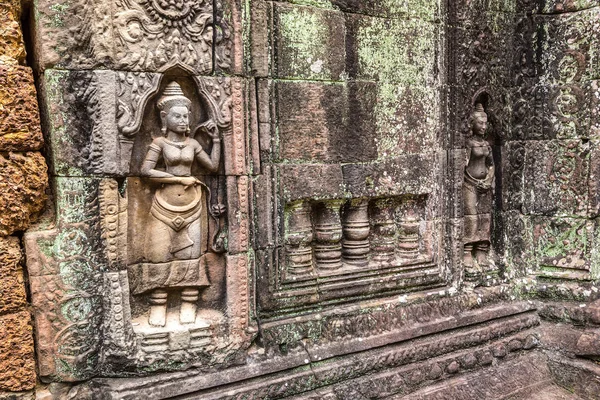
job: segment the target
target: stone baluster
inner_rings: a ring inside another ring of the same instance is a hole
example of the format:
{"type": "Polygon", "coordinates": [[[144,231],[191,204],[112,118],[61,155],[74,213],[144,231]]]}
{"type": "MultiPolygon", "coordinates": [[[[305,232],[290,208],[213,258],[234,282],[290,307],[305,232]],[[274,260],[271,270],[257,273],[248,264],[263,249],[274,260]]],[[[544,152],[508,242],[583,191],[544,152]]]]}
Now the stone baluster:
{"type": "Polygon", "coordinates": [[[391,262],[395,256],[396,240],[396,227],[394,219],[395,208],[393,202],[389,199],[380,199],[375,201],[373,205],[372,222],[373,229],[371,239],[372,259],[377,262],[386,263],[391,262]]]}
{"type": "Polygon", "coordinates": [[[290,207],[286,215],[286,224],[285,245],[287,256],[287,272],[293,275],[298,276],[306,275],[311,273],[313,269],[313,252],[310,245],[313,239],[313,233],[310,215],[310,205],[306,202],[298,202],[290,207]]]}
{"type": "Polygon", "coordinates": [[[343,231],[342,254],[344,262],[353,266],[362,267],[368,265],[368,257],[370,250],[369,236],[370,230],[370,225],[368,211],[368,200],[364,199],[358,199],[349,201],[344,208],[343,221],[342,225],[343,231]]]}
{"type": "Polygon", "coordinates": [[[341,243],[342,235],[342,227],[341,222],[340,209],[344,200],[332,200],[334,201],[321,202],[316,205],[315,210],[315,242],[314,249],[317,268],[321,270],[334,270],[342,267],[342,247],[341,243]]]}
{"type": "Polygon", "coordinates": [[[403,208],[399,226],[398,245],[398,251],[402,259],[416,259],[419,255],[419,217],[416,210],[417,203],[412,199],[405,202],[403,208]]]}

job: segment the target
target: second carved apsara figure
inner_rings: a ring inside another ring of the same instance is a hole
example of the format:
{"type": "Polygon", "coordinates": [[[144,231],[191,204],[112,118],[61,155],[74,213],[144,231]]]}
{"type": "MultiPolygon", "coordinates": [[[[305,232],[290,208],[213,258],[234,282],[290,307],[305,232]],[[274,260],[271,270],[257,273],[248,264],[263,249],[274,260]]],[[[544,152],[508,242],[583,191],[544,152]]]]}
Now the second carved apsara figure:
{"type": "Polygon", "coordinates": [[[212,140],[212,149],[209,156],[198,142],[189,136],[189,118],[191,111],[191,102],[184,94],[179,84],[174,81],[167,85],[157,103],[162,123],[162,135],[154,139],[148,150],[142,165],[141,174],[159,186],[154,193],[145,238],[145,262],[136,267],[135,276],[134,294],[150,293],[150,309],[149,324],[153,326],[166,326],[168,290],[182,293],[179,322],[183,324],[195,322],[200,288],[210,285],[202,257],[202,242],[206,237],[201,219],[207,205],[205,191],[201,182],[191,174],[195,162],[210,172],[217,172],[220,160],[220,141],[216,125],[210,120],[202,126],[212,140]],[[164,161],[164,170],[156,168],[160,160],[164,161]]]}
{"type": "Polygon", "coordinates": [[[467,276],[477,276],[487,269],[490,263],[491,212],[494,177],[494,164],[491,146],[484,138],[487,128],[488,118],[481,103],[477,103],[469,121],[472,135],[467,141],[463,191],[464,211],[464,255],[463,260],[467,276]]]}

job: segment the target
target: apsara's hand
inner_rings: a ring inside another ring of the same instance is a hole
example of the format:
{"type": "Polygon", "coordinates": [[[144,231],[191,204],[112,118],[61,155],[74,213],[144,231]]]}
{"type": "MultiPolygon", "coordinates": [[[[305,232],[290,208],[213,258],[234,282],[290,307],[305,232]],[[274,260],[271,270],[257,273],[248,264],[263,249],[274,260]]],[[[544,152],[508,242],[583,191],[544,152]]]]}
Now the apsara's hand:
{"type": "Polygon", "coordinates": [[[180,177],[180,181],[182,185],[186,186],[186,190],[188,187],[195,186],[197,182],[197,179],[194,177],[190,176],[180,177]]]}
{"type": "Polygon", "coordinates": [[[219,139],[219,135],[218,128],[214,121],[211,119],[202,124],[202,126],[206,131],[211,139],[219,139]]]}

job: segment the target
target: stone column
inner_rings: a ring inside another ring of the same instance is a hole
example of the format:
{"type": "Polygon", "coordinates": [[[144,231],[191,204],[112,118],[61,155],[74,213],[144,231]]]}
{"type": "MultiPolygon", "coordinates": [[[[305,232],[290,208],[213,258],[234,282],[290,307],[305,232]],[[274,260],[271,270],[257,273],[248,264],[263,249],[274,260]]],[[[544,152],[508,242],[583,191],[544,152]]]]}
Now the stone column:
{"type": "Polygon", "coordinates": [[[417,203],[411,199],[403,204],[402,214],[399,226],[398,245],[400,256],[405,259],[416,259],[419,254],[419,218],[416,209],[417,203]]]}
{"type": "Polygon", "coordinates": [[[369,237],[370,229],[368,210],[368,200],[364,199],[358,199],[349,201],[344,208],[343,221],[342,227],[343,231],[342,254],[344,262],[353,266],[362,267],[368,265],[368,257],[370,249],[369,237]]]}
{"type": "Polygon", "coordinates": [[[313,252],[310,245],[313,239],[313,233],[310,215],[310,204],[307,202],[298,202],[290,207],[286,215],[285,247],[287,255],[287,272],[293,275],[300,276],[310,274],[313,270],[313,252]]]}
{"type": "Polygon", "coordinates": [[[396,226],[394,220],[394,214],[395,208],[393,202],[389,199],[379,199],[374,202],[372,218],[373,232],[371,236],[372,259],[379,262],[386,263],[391,262],[395,256],[396,240],[396,226]]]}
{"type": "Polygon", "coordinates": [[[334,270],[342,267],[342,247],[341,243],[342,235],[342,227],[341,222],[340,209],[344,200],[332,200],[334,201],[320,202],[315,208],[315,243],[314,247],[316,263],[319,270],[334,270]]]}

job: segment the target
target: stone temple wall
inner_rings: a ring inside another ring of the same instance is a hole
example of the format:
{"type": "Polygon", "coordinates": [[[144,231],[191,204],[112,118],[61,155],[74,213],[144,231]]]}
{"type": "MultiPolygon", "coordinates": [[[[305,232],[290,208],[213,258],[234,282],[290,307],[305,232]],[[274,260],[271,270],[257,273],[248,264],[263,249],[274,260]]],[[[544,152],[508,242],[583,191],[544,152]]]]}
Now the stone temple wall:
{"type": "Polygon", "coordinates": [[[287,0],[41,0],[0,4],[0,40],[7,42],[0,56],[0,205],[0,290],[0,398],[71,399],[529,399],[594,398],[600,391],[600,323],[597,135],[600,131],[600,3],[596,0],[561,1],[505,0],[287,0]],[[51,195],[46,201],[46,164],[41,154],[43,129],[51,195]],[[22,30],[30,55],[25,58],[22,30]]]}
{"type": "Polygon", "coordinates": [[[25,49],[20,22],[22,11],[19,1],[3,1],[0,5],[0,398],[5,398],[11,392],[25,392],[30,394],[36,383],[33,336],[30,310],[26,294],[24,271],[24,261],[20,241],[22,234],[35,220],[44,207],[48,177],[46,163],[40,152],[43,145],[35,86],[31,68],[27,66],[25,49]]]}

